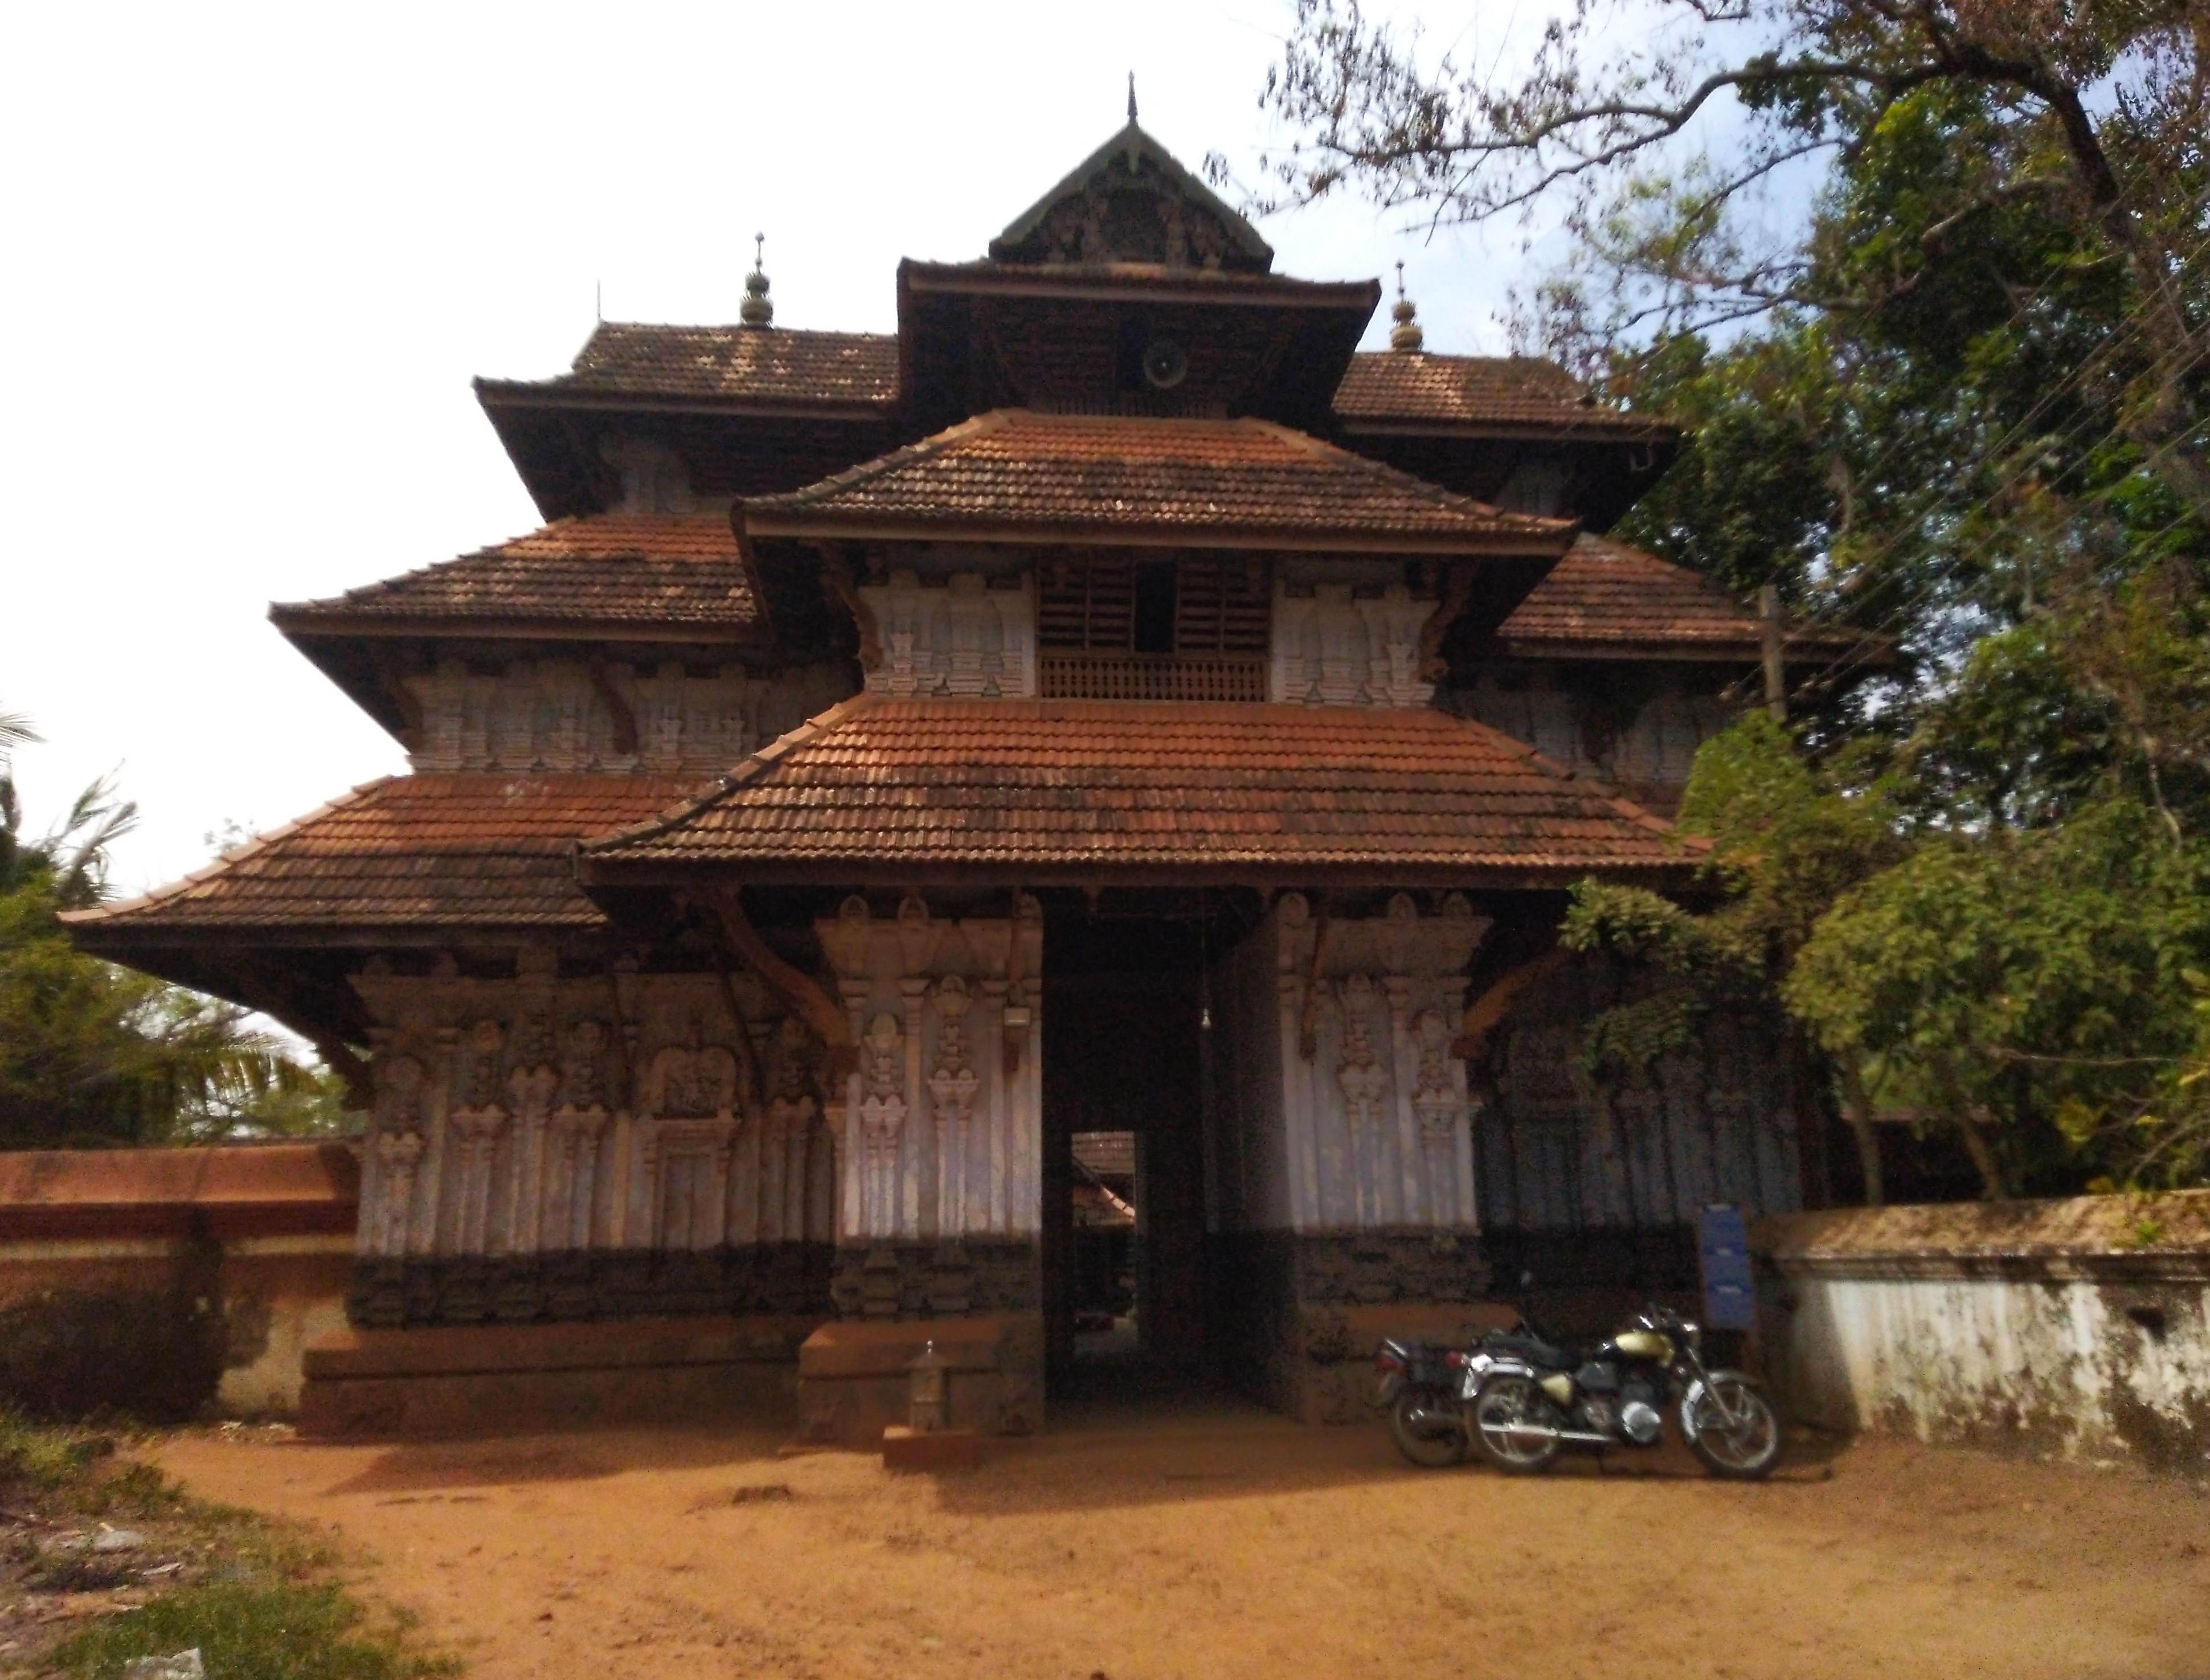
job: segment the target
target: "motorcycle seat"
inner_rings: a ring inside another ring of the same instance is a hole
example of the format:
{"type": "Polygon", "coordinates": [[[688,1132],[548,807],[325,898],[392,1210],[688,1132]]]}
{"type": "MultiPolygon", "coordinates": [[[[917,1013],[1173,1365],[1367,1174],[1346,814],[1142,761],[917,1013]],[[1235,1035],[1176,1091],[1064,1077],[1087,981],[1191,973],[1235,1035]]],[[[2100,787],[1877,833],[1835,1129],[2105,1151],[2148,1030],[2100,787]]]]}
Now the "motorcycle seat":
{"type": "Polygon", "coordinates": [[[1491,1345],[1496,1351],[1519,1357],[1540,1369],[1572,1369],[1582,1362],[1572,1351],[1526,1333],[1507,1333],[1493,1337],[1491,1345]]]}

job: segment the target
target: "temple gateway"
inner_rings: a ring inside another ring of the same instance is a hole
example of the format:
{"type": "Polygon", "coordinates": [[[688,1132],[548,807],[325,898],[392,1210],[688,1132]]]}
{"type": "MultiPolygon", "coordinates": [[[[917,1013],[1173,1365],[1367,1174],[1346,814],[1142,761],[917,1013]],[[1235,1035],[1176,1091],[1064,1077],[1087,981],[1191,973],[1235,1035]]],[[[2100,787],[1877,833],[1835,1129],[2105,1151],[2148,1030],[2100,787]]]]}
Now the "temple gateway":
{"type": "MultiPolygon", "coordinates": [[[[547,523],[504,545],[271,615],[278,630],[405,745],[410,764],[149,895],[71,918],[82,948],[269,1012],[311,1037],[365,1110],[353,1333],[309,1355],[306,1421],[335,1430],[797,1404],[810,1436],[859,1440],[903,1412],[906,1364],[930,1340],[951,1364],[955,1421],[1030,1430],[1100,1342],[1319,1420],[1345,1416],[1373,1335],[1459,1320],[1507,1265],[1562,1286],[1692,1286],[1694,1210],[1716,1200],[1781,1211],[1821,1195],[1824,1135],[1765,1021],[1714,1018],[1694,1049],[1625,1084],[1579,1069],[1580,1025],[1634,978],[1555,948],[1567,888],[1582,877],[1684,883],[1695,859],[1667,823],[1694,753],[1758,671],[1767,625],[1697,577],[1601,535],[1665,467],[1676,440],[1662,422],[1599,406],[1549,363],[1430,354],[1401,288],[1389,351],[1357,352],[1382,287],[1277,275],[1266,242],[1135,123],[1119,132],[969,262],[901,263],[895,334],[777,327],[758,271],[734,327],[602,324],[559,377],[478,382],[480,401],[547,523]]],[[[1842,650],[1794,634],[1783,656],[1802,665],[1842,650]]]]}

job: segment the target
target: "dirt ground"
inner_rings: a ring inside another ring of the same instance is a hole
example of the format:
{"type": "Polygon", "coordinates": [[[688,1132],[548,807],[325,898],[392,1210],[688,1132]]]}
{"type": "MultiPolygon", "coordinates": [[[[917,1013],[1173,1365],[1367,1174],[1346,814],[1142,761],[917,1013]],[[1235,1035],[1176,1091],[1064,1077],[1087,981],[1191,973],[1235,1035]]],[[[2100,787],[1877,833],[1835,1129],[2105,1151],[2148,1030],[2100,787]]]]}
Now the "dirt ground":
{"type": "Polygon", "coordinates": [[[2210,1675],[2210,1498],[2200,1486],[1878,1442],[1804,1449],[1767,1485],[1718,1484],[1673,1451],[1601,1472],[1586,1459],[1535,1482],[1404,1466],[1378,1429],[1318,1430],[1229,1407],[1074,1421],[1032,1441],[997,1443],[981,1469],[942,1477],[894,1476],[859,1454],[780,1457],[772,1434],[613,1432],[434,1445],[330,1445],[200,1432],[169,1438],[156,1457],[202,1496],[331,1526],[365,1556],[365,1586],[408,1608],[482,1680],[654,1680],[663,1676],[1154,1677],[1672,1674],[1695,1676],[2177,1677],[2210,1675]]]}

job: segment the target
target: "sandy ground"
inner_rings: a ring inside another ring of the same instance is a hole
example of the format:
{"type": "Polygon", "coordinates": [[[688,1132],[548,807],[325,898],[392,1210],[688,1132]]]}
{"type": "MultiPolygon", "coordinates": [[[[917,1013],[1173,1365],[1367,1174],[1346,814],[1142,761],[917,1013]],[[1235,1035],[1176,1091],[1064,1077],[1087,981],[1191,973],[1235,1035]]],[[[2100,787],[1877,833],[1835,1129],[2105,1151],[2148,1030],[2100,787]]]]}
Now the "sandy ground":
{"type": "Polygon", "coordinates": [[[1778,1480],[1750,1488],[1709,1482],[1674,1451],[1601,1474],[1585,1460],[1536,1482],[1404,1466],[1379,1430],[1310,1430],[1259,1412],[1225,1408],[1072,1421],[1031,1442],[998,1443],[981,1469],[939,1478],[891,1475],[861,1454],[777,1455],[778,1436],[736,1433],[605,1433],[434,1445],[323,1445],[185,1434],[160,1447],[160,1461],[202,1495],[333,1527],[364,1557],[367,1586],[420,1613],[431,1638],[460,1653],[478,1680],[654,1680],[657,1677],[1197,1677],[1540,1675],[2085,1677],[2210,1675],[2210,1498],[2197,1486],[1875,1442],[1800,1454],[1778,1480]]]}

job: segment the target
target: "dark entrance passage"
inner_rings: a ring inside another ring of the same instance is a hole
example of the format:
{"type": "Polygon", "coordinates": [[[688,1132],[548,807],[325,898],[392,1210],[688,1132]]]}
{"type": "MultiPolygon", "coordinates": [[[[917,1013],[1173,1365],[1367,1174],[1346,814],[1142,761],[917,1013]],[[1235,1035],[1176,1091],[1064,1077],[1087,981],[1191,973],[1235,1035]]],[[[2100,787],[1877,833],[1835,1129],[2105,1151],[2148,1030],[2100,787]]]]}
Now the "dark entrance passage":
{"type": "Polygon", "coordinates": [[[1055,1395],[1135,1387],[1145,1393],[1204,1387],[1212,1376],[1206,1320],[1201,943],[1194,922],[1093,913],[1079,900],[1050,908],[1044,947],[1042,1249],[1048,1381],[1055,1395]]]}

